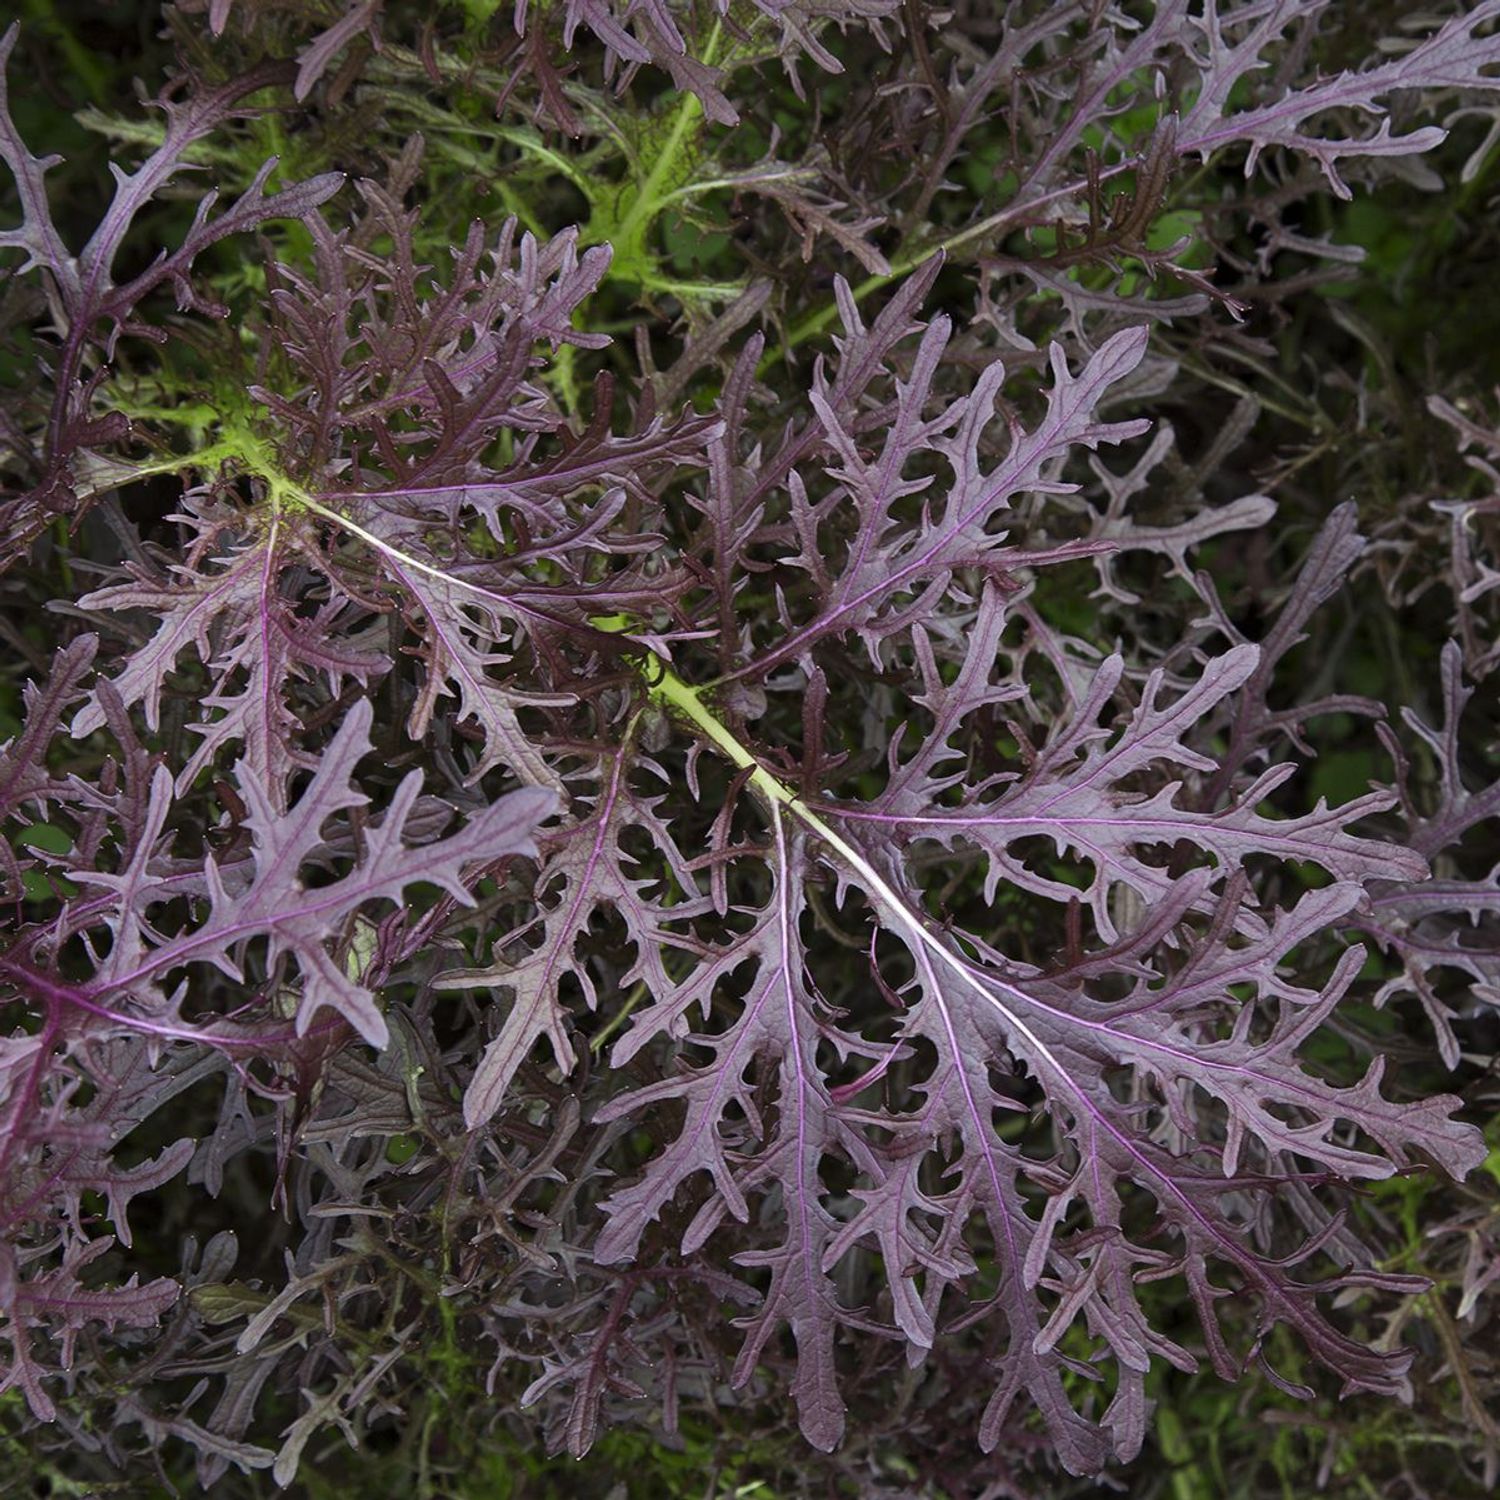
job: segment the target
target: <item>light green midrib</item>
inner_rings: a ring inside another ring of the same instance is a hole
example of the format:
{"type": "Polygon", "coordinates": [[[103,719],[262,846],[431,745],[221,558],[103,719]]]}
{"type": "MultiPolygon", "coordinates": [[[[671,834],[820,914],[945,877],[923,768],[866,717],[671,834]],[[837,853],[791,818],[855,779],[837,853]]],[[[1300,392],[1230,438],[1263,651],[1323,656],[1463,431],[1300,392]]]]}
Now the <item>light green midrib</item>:
{"type": "Polygon", "coordinates": [[[911,927],[921,942],[931,942],[928,934],[905,914],[901,898],[847,839],[808,806],[791,786],[763,765],[704,702],[703,691],[684,682],[655,652],[648,649],[637,663],[651,697],[698,732],[739,768],[750,771],[749,784],[774,807],[786,809],[806,828],[835,852],[866,888],[911,927]]]}

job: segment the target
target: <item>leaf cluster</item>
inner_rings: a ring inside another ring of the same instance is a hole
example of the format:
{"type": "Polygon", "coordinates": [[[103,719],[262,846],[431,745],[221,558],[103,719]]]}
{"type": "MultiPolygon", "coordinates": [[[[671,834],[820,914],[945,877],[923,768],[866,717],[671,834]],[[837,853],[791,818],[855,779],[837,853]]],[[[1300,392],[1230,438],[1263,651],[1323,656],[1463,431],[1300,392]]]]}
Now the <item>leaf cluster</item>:
{"type": "Polygon", "coordinates": [[[1232,1389],[1282,1427],[1273,1461],[1306,1464],[1290,1420],[1336,1394],[1406,1401],[1442,1377],[1419,1438],[1380,1405],[1400,1489],[1444,1431],[1476,1487],[1500,1464],[1487,1330],[1498,1272],[1491,1081],[1500,1001],[1499,435],[1460,371],[1405,371],[1347,215],[1418,188],[1479,203],[1494,147],[1500,4],[1485,0],[1398,25],[1339,4],[599,0],[538,5],[187,1],[150,17],[168,76],[138,103],[63,25],[6,33],[0,63],[43,57],[112,158],[95,205],[0,84],[0,150],[13,190],[0,238],[0,626],[14,649],[1,760],[0,1409],[41,1475],[313,1494],[340,1447],[397,1460],[413,1494],[541,1493],[538,1455],[649,1442],[714,1467],[710,1483],[797,1489],[807,1444],[831,1493],[1064,1495],[1110,1471],[1149,1493],[1224,1493],[1232,1446],[1192,1451],[1232,1389]],[[1429,632],[1422,682],[1390,641],[1405,620],[1429,632]]]}

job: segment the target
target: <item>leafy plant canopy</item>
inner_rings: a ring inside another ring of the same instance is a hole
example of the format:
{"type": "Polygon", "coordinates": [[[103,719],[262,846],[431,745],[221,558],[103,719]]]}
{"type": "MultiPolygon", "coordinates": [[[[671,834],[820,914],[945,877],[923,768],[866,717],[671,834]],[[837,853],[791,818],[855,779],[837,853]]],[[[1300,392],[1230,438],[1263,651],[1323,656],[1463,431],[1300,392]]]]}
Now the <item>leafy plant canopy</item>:
{"type": "Polygon", "coordinates": [[[1493,1067],[1500,988],[1497,487],[1500,441],[1468,371],[1400,366],[1348,215],[1421,197],[1478,212],[1495,171],[1500,2],[1405,9],[1266,0],[934,5],[921,0],[574,0],[551,4],[190,0],[141,12],[124,68],[107,45],[136,21],[44,8],[5,35],[0,145],[11,187],[0,247],[5,683],[0,1205],[0,1406],[38,1476],[312,1493],[341,1450],[401,1456],[409,1495],[535,1493],[494,1455],[605,1449],[638,1426],[661,1448],[780,1454],[822,1494],[1073,1494],[1070,1476],[1129,1475],[1148,1442],[1200,1493],[1225,1493],[1184,1449],[1174,1390],[1239,1381],[1264,1413],[1346,1394],[1414,1402],[1413,1365],[1455,1388],[1465,1482],[1494,1482],[1500,1432],[1484,1365],[1470,1360],[1497,1276],[1493,1067]]]}

